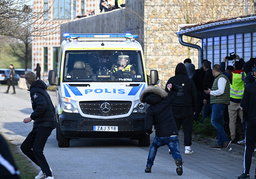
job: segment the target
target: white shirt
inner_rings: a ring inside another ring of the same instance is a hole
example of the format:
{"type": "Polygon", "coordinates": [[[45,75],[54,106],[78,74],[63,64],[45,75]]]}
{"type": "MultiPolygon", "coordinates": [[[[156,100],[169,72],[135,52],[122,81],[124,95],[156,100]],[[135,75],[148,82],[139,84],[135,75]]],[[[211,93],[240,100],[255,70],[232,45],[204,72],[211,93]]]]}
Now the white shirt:
{"type": "Polygon", "coordinates": [[[210,95],[217,96],[219,96],[223,94],[225,90],[226,82],[227,82],[225,78],[224,77],[220,77],[218,81],[218,89],[210,92],[210,95]]]}

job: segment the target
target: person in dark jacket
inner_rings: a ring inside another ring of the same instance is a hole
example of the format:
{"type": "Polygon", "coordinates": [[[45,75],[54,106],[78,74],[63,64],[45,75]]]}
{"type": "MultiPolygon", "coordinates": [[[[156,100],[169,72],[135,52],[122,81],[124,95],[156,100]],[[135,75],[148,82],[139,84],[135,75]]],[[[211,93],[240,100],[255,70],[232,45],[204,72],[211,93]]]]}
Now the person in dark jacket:
{"type": "Polygon", "coordinates": [[[192,154],[193,152],[191,148],[192,142],[192,136],[193,118],[196,107],[197,101],[197,95],[196,88],[194,83],[187,75],[186,69],[184,64],[183,63],[179,63],[176,67],[175,72],[175,76],[170,78],[167,82],[165,90],[170,93],[171,97],[170,103],[172,107],[174,116],[178,129],[179,130],[182,124],[184,134],[185,155],[186,154],[192,154]],[[170,83],[178,89],[179,90],[173,90],[169,91],[168,86],[170,83]]]}
{"type": "MultiPolygon", "coordinates": [[[[203,69],[205,70],[205,74],[203,82],[203,88],[204,90],[211,89],[214,81],[214,77],[212,73],[211,64],[211,62],[209,61],[205,61],[203,64],[203,69]]],[[[204,105],[203,116],[201,122],[202,123],[204,123],[204,119],[210,117],[211,113],[211,112],[210,95],[204,93],[204,97],[203,101],[204,105]]]]}
{"type": "Polygon", "coordinates": [[[40,80],[41,78],[41,68],[39,63],[38,62],[35,69],[36,73],[36,78],[40,80]]]}
{"type": "MultiPolygon", "coordinates": [[[[250,179],[249,173],[251,165],[252,155],[254,151],[255,147],[256,139],[256,109],[256,102],[255,104],[256,98],[256,81],[253,82],[246,87],[244,91],[244,95],[241,103],[243,110],[243,117],[247,124],[245,141],[246,141],[244,153],[245,153],[244,158],[244,169],[242,175],[237,178],[239,179],[246,178],[250,179]]],[[[256,71],[254,71],[254,76],[256,75],[256,71]]],[[[256,177],[256,172],[255,175],[256,177]]]]}
{"type": "Polygon", "coordinates": [[[145,172],[150,174],[157,151],[159,147],[167,144],[169,148],[177,166],[176,171],[178,175],[182,175],[183,171],[182,166],[182,156],[180,155],[179,148],[178,131],[173,115],[170,103],[170,97],[167,92],[160,88],[151,86],[145,89],[142,94],[140,98],[141,102],[146,103],[150,105],[146,112],[145,121],[145,131],[149,136],[152,132],[152,127],[154,124],[156,135],[150,148],[148,156],[145,172]]]}
{"type": "Polygon", "coordinates": [[[10,151],[9,147],[6,141],[2,135],[0,133],[0,178],[7,179],[19,179],[20,177],[20,172],[18,170],[12,155],[10,151]]]}
{"type": "Polygon", "coordinates": [[[36,75],[32,72],[26,72],[25,77],[27,86],[30,91],[30,95],[32,104],[33,111],[31,115],[23,120],[24,123],[28,123],[33,120],[34,122],[32,131],[28,135],[24,142],[22,143],[21,148],[22,152],[29,158],[37,165],[42,169],[35,178],[38,179],[44,177],[48,179],[53,179],[52,172],[49,166],[43,153],[44,147],[46,143],[48,138],[55,127],[54,118],[55,114],[55,110],[49,95],[46,90],[47,88],[46,84],[40,80],[36,80],[36,75]]]}
{"type": "Polygon", "coordinates": [[[9,66],[10,70],[8,80],[7,81],[8,85],[6,93],[8,93],[11,85],[13,88],[13,94],[16,94],[15,89],[14,81],[15,79],[15,70],[13,64],[10,64],[9,66]]]}
{"type": "MultiPolygon", "coordinates": [[[[202,66],[201,68],[200,68],[196,70],[194,75],[192,79],[196,87],[197,93],[197,105],[193,120],[196,121],[198,121],[198,118],[202,110],[203,106],[203,101],[204,97],[203,99],[204,94],[203,89],[203,82],[205,74],[205,72],[202,66]]],[[[203,62],[206,61],[205,59],[203,62]]]]}

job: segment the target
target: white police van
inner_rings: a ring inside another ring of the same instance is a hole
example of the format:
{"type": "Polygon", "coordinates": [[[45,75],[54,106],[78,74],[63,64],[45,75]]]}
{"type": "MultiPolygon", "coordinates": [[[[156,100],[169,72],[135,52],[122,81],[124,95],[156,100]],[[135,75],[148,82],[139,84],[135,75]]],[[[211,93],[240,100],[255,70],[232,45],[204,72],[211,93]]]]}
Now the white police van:
{"type": "Polygon", "coordinates": [[[116,137],[125,138],[138,139],[141,146],[148,146],[150,142],[149,136],[145,135],[144,128],[144,121],[146,105],[140,102],[139,98],[144,88],[148,85],[155,85],[158,80],[158,73],[155,69],[150,71],[150,76],[146,75],[143,53],[141,45],[134,39],[139,36],[128,34],[64,34],[65,39],[62,43],[59,58],[59,66],[58,70],[50,70],[48,80],[51,85],[57,85],[56,128],[56,135],[59,147],[68,147],[72,138],[116,137]]]}

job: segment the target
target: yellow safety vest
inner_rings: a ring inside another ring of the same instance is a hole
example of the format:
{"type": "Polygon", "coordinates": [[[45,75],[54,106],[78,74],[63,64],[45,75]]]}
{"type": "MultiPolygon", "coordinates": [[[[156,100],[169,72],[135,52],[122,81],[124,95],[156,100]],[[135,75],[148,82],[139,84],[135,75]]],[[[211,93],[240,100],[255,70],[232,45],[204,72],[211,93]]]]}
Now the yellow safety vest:
{"type": "MultiPolygon", "coordinates": [[[[230,97],[234,99],[242,99],[244,91],[244,83],[242,79],[242,74],[234,73],[232,71],[232,84],[230,84],[230,97]]],[[[246,75],[243,71],[242,73],[245,75],[246,75]]]]}
{"type": "MultiPolygon", "coordinates": [[[[131,70],[132,65],[128,65],[123,69],[122,70],[123,72],[127,71],[130,72],[131,70]]],[[[116,72],[120,69],[116,68],[112,71],[115,72],[116,72]]]]}

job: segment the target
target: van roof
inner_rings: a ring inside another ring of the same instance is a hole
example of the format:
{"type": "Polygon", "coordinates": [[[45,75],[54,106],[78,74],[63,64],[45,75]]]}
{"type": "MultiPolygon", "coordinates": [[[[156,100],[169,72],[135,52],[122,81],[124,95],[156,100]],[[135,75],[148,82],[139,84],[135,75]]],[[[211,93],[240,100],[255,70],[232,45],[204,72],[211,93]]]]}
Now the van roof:
{"type": "Polygon", "coordinates": [[[142,48],[138,41],[133,41],[102,41],[104,40],[100,41],[79,41],[76,40],[72,41],[63,41],[62,45],[64,46],[65,50],[105,50],[142,50],[142,48]]]}

